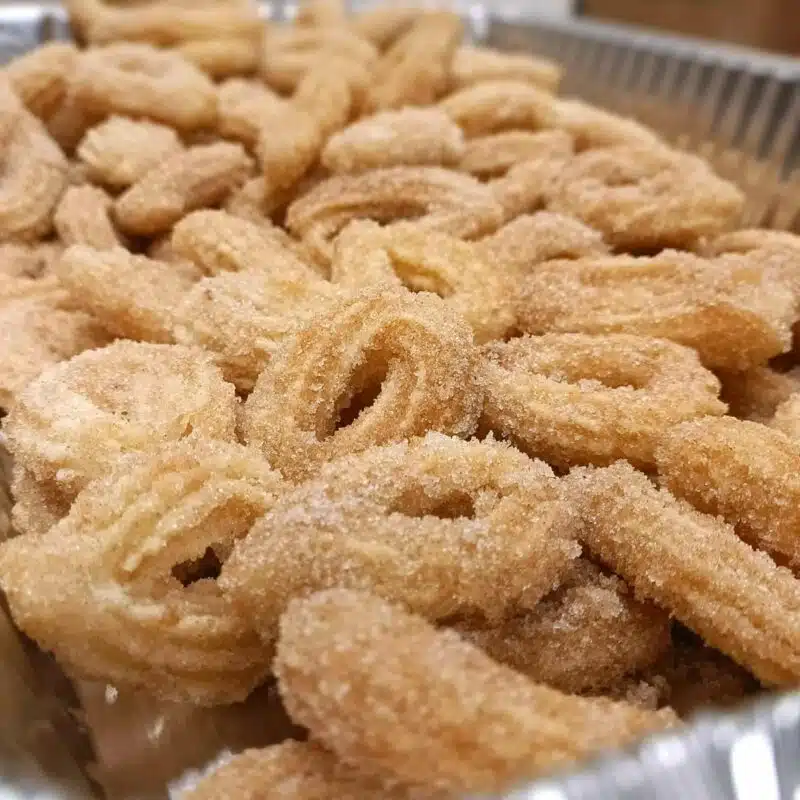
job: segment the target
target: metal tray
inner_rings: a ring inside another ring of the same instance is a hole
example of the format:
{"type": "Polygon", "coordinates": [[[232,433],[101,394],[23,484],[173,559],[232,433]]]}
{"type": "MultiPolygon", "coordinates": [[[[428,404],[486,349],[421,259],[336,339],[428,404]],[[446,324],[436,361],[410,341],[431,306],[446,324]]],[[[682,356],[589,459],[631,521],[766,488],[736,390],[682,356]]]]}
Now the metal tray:
{"type": "MultiPolygon", "coordinates": [[[[748,196],[745,224],[800,230],[800,60],[584,20],[531,17],[512,5],[489,12],[484,4],[456,3],[474,39],[505,49],[532,51],[556,58],[567,68],[563,91],[644,121],[681,147],[701,153],[723,174],[743,186],[748,196]]],[[[268,744],[286,736],[289,722],[276,716],[274,729],[263,730],[264,709],[276,708],[270,686],[239,708],[199,710],[184,706],[163,707],[136,696],[121,696],[109,686],[68,682],[53,661],[16,632],[0,605],[0,799],[5,800],[87,800],[103,796],[128,800],[166,798],[168,786],[185,771],[200,768],[222,749],[268,744]]],[[[505,795],[506,800],[800,800],[800,693],[769,697],[741,713],[700,717],[688,730],[652,739],[627,752],[604,757],[580,769],[505,795]]],[[[24,3],[0,6],[0,64],[44,42],[71,37],[65,12],[58,4],[24,3]]],[[[264,7],[265,16],[281,19],[293,16],[293,4],[275,2],[264,7]]],[[[0,457],[0,496],[5,491],[0,457]]]]}

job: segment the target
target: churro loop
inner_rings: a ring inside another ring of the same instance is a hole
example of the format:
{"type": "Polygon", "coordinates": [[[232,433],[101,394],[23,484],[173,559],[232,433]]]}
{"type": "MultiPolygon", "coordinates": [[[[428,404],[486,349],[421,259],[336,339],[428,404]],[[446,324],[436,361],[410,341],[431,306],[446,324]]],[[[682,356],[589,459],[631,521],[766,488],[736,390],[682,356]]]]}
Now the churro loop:
{"type": "Polygon", "coordinates": [[[569,158],[574,150],[572,137],[562,131],[539,131],[535,132],[511,130],[475,138],[467,141],[463,156],[458,168],[484,179],[501,176],[518,164],[535,159],[559,160],[569,158]]]}
{"type": "Polygon", "coordinates": [[[329,76],[321,83],[317,82],[317,72],[312,70],[301,83],[302,94],[296,103],[287,101],[260,83],[238,79],[227,80],[219,89],[219,130],[224,136],[237,139],[257,153],[268,193],[290,191],[317,159],[323,143],[323,127],[332,125],[335,129],[346,122],[350,111],[351,95],[346,81],[336,74],[329,76]],[[308,111],[302,106],[306,103],[312,107],[308,111]],[[318,90],[322,90],[324,96],[318,97],[318,90]]]}
{"type": "Polygon", "coordinates": [[[184,344],[198,346],[213,354],[225,377],[243,391],[249,391],[282,342],[318,317],[328,306],[336,293],[335,287],[321,278],[311,278],[307,275],[272,273],[267,269],[222,273],[201,280],[190,289],[174,311],[176,340],[184,344]]]}
{"type": "Polygon", "coordinates": [[[112,189],[125,189],[143,177],[147,172],[183,149],[180,139],[172,128],[144,120],[135,120],[119,116],[112,116],[99,125],[89,130],[78,146],[76,154],[85,166],[90,179],[112,189]]]}
{"type": "Polygon", "coordinates": [[[374,78],[367,90],[364,105],[366,110],[375,111],[433,104],[447,91],[453,56],[464,35],[464,23],[458,15],[444,11],[433,11],[418,17],[407,31],[386,52],[376,66],[374,78]]]}
{"type": "MultiPolygon", "coordinates": [[[[589,548],[632,586],[638,598],[652,600],[717,648],[753,672],[764,684],[795,687],[800,679],[800,583],[788,570],[778,567],[766,554],[755,551],[738,537],[733,527],[714,517],[701,513],[663,489],[657,489],[644,474],[636,471],[623,461],[599,471],[584,468],[574,471],[568,480],[573,481],[574,495],[584,519],[582,537],[589,548]]],[[[724,417],[710,422],[716,428],[728,424],[724,417]]],[[[697,427],[703,423],[689,422],[686,428],[697,427]]]]}
{"type": "Polygon", "coordinates": [[[378,51],[371,43],[343,27],[330,28],[295,28],[279,30],[273,29],[265,35],[260,68],[261,76],[268,85],[280,92],[293,92],[308,71],[321,62],[329,62],[333,59],[351,78],[361,74],[368,76],[368,70],[378,59],[378,51]]]}
{"type": "Polygon", "coordinates": [[[390,255],[386,246],[387,234],[378,224],[369,220],[357,220],[350,223],[337,237],[334,244],[333,258],[329,270],[329,277],[333,283],[357,290],[366,287],[375,289],[380,287],[387,290],[398,289],[403,286],[402,278],[395,273],[390,255]]]}
{"type": "Polygon", "coordinates": [[[126,232],[138,235],[154,235],[166,231],[187,213],[196,209],[215,205],[222,201],[251,174],[252,162],[240,144],[221,141],[213,144],[193,146],[172,156],[149,171],[116,200],[114,211],[115,222],[126,232]]]}
{"type": "Polygon", "coordinates": [[[438,630],[422,619],[366,593],[340,589],[326,591],[292,603],[282,620],[275,667],[283,697],[291,716],[310,729],[311,734],[347,762],[362,764],[365,769],[405,782],[453,792],[499,792],[607,747],[618,746],[674,723],[674,714],[644,710],[625,703],[566,695],[535,683],[493,660],[451,631],[438,630]]]}
{"type": "MultiPolygon", "coordinates": [[[[274,217],[282,218],[287,206],[305,189],[317,183],[316,176],[311,175],[287,189],[277,189],[267,181],[264,176],[249,179],[238,189],[234,190],[222,206],[230,214],[258,224],[272,224],[274,217]]],[[[298,242],[298,246],[302,249],[302,245],[298,242]]]]}
{"type": "Polygon", "coordinates": [[[44,122],[47,131],[65,153],[71,155],[83,137],[90,128],[100,123],[105,115],[89,112],[77,95],[77,86],[73,76],[69,82],[66,95],[62,103],[44,122]]]}
{"type": "Polygon", "coordinates": [[[256,454],[232,442],[211,441],[194,436],[122,460],[78,495],[68,515],[46,534],[17,537],[0,549],[0,579],[16,621],[75,675],[104,680],[114,685],[139,687],[166,699],[208,705],[242,700],[268,674],[271,652],[220,593],[213,578],[236,540],[246,535],[253,522],[269,509],[284,486],[280,476],[256,454]]]}
{"type": "Polygon", "coordinates": [[[611,254],[600,233],[571,217],[551,212],[541,211],[535,213],[518,216],[495,232],[476,243],[478,250],[487,260],[500,265],[506,270],[527,274],[531,273],[542,262],[558,259],[575,259],[590,256],[601,256],[611,254]]]}
{"type": "Polygon", "coordinates": [[[385,223],[411,218],[421,230],[436,231],[467,239],[489,232],[500,225],[502,210],[489,189],[471,177],[437,167],[396,167],[376,170],[360,175],[335,176],[323,182],[289,205],[285,222],[290,230],[305,241],[309,248],[328,264],[331,258],[331,240],[352,220],[364,217],[385,223]]]}
{"type": "Polygon", "coordinates": [[[66,246],[77,244],[86,245],[99,250],[108,250],[121,246],[121,241],[110,218],[110,210],[113,202],[111,197],[103,190],[95,186],[86,184],[78,186],[71,186],[64,193],[55,211],[53,220],[55,229],[62,243],[66,246]]]}
{"type": "Polygon", "coordinates": [[[621,249],[689,247],[702,237],[714,235],[736,223],[743,206],[744,197],[734,185],[716,176],[706,162],[694,156],[669,149],[630,145],[590,151],[580,154],[567,164],[553,185],[546,188],[546,204],[549,209],[571,215],[602,232],[610,244],[621,249]]]}
{"type": "Polygon", "coordinates": [[[259,137],[262,126],[268,123],[271,113],[276,106],[283,107],[286,102],[262,83],[254,79],[230,78],[218,86],[218,130],[222,137],[239,141],[249,148],[254,147],[259,137]]]}
{"type": "Polygon", "coordinates": [[[554,149],[549,152],[545,149],[541,154],[518,163],[511,167],[506,174],[492,180],[488,184],[495,198],[502,208],[504,224],[510,222],[520,216],[538,212],[544,208],[546,198],[558,181],[561,174],[572,156],[554,149]]]}
{"type": "Polygon", "coordinates": [[[97,45],[120,41],[143,42],[163,47],[199,39],[239,37],[258,37],[261,33],[263,25],[253,4],[249,2],[202,3],[182,2],[162,2],[138,3],[126,7],[108,4],[100,0],[67,0],[71,23],[90,44],[97,45]]]}
{"type": "Polygon", "coordinates": [[[210,275],[251,270],[301,279],[318,280],[319,276],[291,250],[292,241],[282,229],[265,223],[259,225],[223,211],[203,210],[191,213],[182,219],[172,231],[171,244],[173,256],[194,264],[204,273],[210,275]]]}
{"type": "Polygon", "coordinates": [[[355,90],[347,76],[339,73],[324,62],[320,62],[309,70],[300,82],[291,99],[292,106],[297,109],[310,115],[316,123],[321,135],[320,151],[325,139],[345,127],[352,117],[356,104],[355,90]]]}
{"type": "Polygon", "coordinates": [[[67,185],[68,163],[62,151],[49,135],[40,121],[29,112],[21,108],[16,100],[17,111],[10,110],[10,134],[0,146],[0,159],[2,166],[0,177],[0,237],[3,241],[18,240],[28,241],[36,239],[48,233],[52,227],[54,208],[67,185]]]}
{"type": "Polygon", "coordinates": [[[573,536],[575,528],[569,507],[562,501],[558,480],[544,463],[532,461],[509,446],[494,442],[471,442],[432,433],[421,439],[372,449],[326,464],[317,476],[291,492],[257,524],[227,562],[219,584],[268,642],[276,638],[279,618],[292,598],[327,588],[342,587],[367,590],[405,606],[433,621],[463,614],[497,622],[515,608],[532,608],[566,575],[580,550],[573,536]],[[483,542],[476,548],[475,537],[483,542]]]}
{"type": "Polygon", "coordinates": [[[260,448],[268,460],[292,480],[313,473],[321,464],[339,456],[434,431],[466,437],[473,432],[482,401],[473,376],[476,355],[469,326],[437,296],[400,290],[391,292],[365,291],[353,298],[346,297],[289,340],[258,378],[241,414],[241,427],[246,443],[260,448]]]}
{"type": "Polygon", "coordinates": [[[390,229],[382,229],[373,222],[354,222],[338,236],[331,272],[332,280],[352,288],[401,285],[413,291],[428,291],[439,295],[471,325],[476,342],[480,343],[503,337],[515,324],[511,285],[503,274],[494,268],[493,262],[483,256],[474,245],[444,234],[420,231],[416,227],[397,225],[390,229]]]}
{"type": "Polygon", "coordinates": [[[270,108],[259,115],[259,128],[256,150],[259,164],[267,185],[273,191],[291,190],[317,160],[323,143],[322,131],[314,116],[283,101],[270,103],[270,108]]]}
{"type": "Polygon", "coordinates": [[[213,83],[203,72],[177,53],[157,49],[145,44],[121,43],[88,50],[77,66],[74,83],[77,100],[88,114],[104,116],[115,114],[147,118],[187,131],[213,125],[216,115],[216,95],[213,83]]]}
{"type": "Polygon", "coordinates": [[[451,68],[451,82],[454,89],[460,88],[489,81],[504,80],[523,81],[550,92],[555,92],[562,77],[562,69],[555,62],[525,53],[505,52],[488,47],[472,45],[463,45],[457,49],[454,55],[451,68]]]}
{"type": "Polygon", "coordinates": [[[744,370],[763,363],[790,348],[790,326],[795,317],[793,292],[756,263],[747,265],[702,259],[687,253],[665,251],[654,257],[610,256],[541,263],[522,285],[518,311],[521,330],[531,333],[558,332],[606,333],[619,332],[661,337],[696,349],[705,367],[744,370]]]}
{"type": "MultiPolygon", "coordinates": [[[[723,234],[709,241],[701,242],[696,249],[705,256],[720,257],[724,260],[733,260],[738,259],[745,264],[755,262],[774,273],[777,277],[789,285],[795,296],[796,304],[800,307],[800,236],[787,231],[752,229],[744,229],[723,234]]],[[[800,326],[795,322],[794,334],[795,340],[800,340],[800,326]]]]}
{"type": "MultiPolygon", "coordinates": [[[[91,348],[100,347],[108,343],[108,336],[92,317],[84,313],[59,307],[63,301],[63,296],[34,296],[0,303],[0,340],[8,344],[0,350],[0,409],[8,411],[15,405],[17,397],[24,387],[42,371],[50,366],[91,348]]],[[[45,283],[50,281],[40,280],[30,283],[45,283]]]]}
{"type": "Polygon", "coordinates": [[[14,408],[5,421],[4,429],[18,462],[38,480],[54,480],[61,490],[72,497],[94,478],[101,477],[124,454],[146,450],[160,442],[180,439],[195,431],[214,439],[234,440],[235,387],[225,382],[209,356],[198,350],[180,346],[119,341],[101,349],[88,351],[46,370],[20,393],[14,408]],[[164,403],[164,394],[174,398],[173,403],[164,403]]]}
{"type": "Polygon", "coordinates": [[[461,160],[464,149],[463,133],[440,109],[407,107],[400,110],[383,112],[360,120],[329,139],[321,155],[321,164],[333,173],[351,173],[396,166],[452,166],[461,160]]]}
{"type": "Polygon", "coordinates": [[[306,28],[302,27],[273,29],[268,32],[265,42],[265,58],[268,63],[273,55],[286,51],[298,53],[329,54],[347,57],[364,64],[374,63],[378,56],[378,52],[372,44],[344,27],[316,28],[306,28]]]}
{"type": "Polygon", "coordinates": [[[4,71],[12,89],[26,107],[39,118],[46,121],[57,112],[67,98],[71,78],[79,60],[79,52],[74,44],[65,42],[48,42],[10,62],[4,71]]]}
{"type": "Polygon", "coordinates": [[[666,144],[653,130],[633,120],[572,98],[567,99],[557,98],[554,104],[554,112],[551,121],[553,126],[570,134],[574,138],[577,151],[620,145],[633,145],[653,150],[666,150],[666,144]]]}
{"type": "Polygon", "coordinates": [[[103,327],[115,336],[150,342],[172,343],[175,308],[192,284],[191,277],[174,265],[133,254],[121,246],[104,251],[78,244],[67,249],[53,267],[53,272],[67,291],[73,305],[94,316],[103,327]]]}
{"type": "Polygon", "coordinates": [[[721,419],[705,419],[677,426],[665,435],[657,452],[658,470],[661,483],[674,494],[687,500],[700,511],[723,517],[750,544],[769,553],[780,563],[787,564],[796,571],[800,566],[800,543],[797,532],[800,521],[800,445],[782,432],[757,423],[725,417],[721,419]]]}
{"type": "Polygon", "coordinates": [[[493,80],[479,83],[457,91],[441,101],[439,105],[462,129],[467,137],[474,137],[514,130],[537,130],[553,127],[555,100],[550,93],[529,83],[517,80],[493,80]]]}
{"type": "Polygon", "coordinates": [[[539,682],[568,693],[600,693],[622,682],[626,677],[652,667],[670,647],[670,620],[667,613],[651,604],[636,601],[630,588],[618,576],[606,574],[591,562],[581,558],[561,586],[545,598],[531,611],[508,619],[493,627],[478,627],[474,621],[457,625],[456,630],[495,659],[539,682]]]}
{"type": "Polygon", "coordinates": [[[484,348],[481,374],[485,394],[484,425],[508,438],[525,451],[563,469],[578,464],[606,465],[623,458],[640,467],[652,467],[658,442],[672,426],[695,417],[724,414],[727,406],[718,400],[719,382],[713,373],[704,368],[693,350],[666,340],[626,334],[553,334],[490,343],[484,348]]]}

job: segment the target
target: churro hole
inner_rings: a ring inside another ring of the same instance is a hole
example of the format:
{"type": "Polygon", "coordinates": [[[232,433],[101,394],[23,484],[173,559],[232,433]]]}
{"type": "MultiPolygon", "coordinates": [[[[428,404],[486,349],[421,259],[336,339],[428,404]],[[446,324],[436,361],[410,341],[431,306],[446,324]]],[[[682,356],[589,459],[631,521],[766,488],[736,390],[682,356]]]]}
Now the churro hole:
{"type": "Polygon", "coordinates": [[[416,491],[413,496],[408,493],[399,499],[397,510],[405,516],[414,518],[431,517],[454,520],[461,519],[474,519],[476,515],[474,499],[468,494],[454,489],[445,496],[429,497],[416,491]]]}
{"type": "Polygon", "coordinates": [[[604,182],[607,187],[612,188],[620,188],[638,186],[638,181],[629,176],[618,174],[609,176],[604,182]]]}
{"type": "Polygon", "coordinates": [[[623,255],[638,258],[651,258],[656,256],[663,252],[663,248],[658,246],[649,246],[644,245],[640,246],[633,246],[621,248],[613,248],[612,252],[615,255],[623,255]]]}
{"type": "Polygon", "coordinates": [[[359,417],[373,407],[382,392],[384,383],[387,378],[389,369],[388,364],[384,362],[379,364],[370,364],[369,372],[367,378],[355,373],[351,382],[349,391],[337,402],[336,407],[338,411],[332,434],[355,423],[359,417]]]}
{"type": "Polygon", "coordinates": [[[222,560],[210,545],[201,556],[195,559],[189,559],[176,564],[171,571],[172,577],[179,581],[185,588],[202,580],[215,580],[220,576],[223,564],[222,560]]]}
{"type": "Polygon", "coordinates": [[[433,268],[426,271],[424,264],[414,263],[398,254],[389,252],[393,270],[406,289],[414,293],[423,292],[433,293],[444,299],[452,295],[454,290],[451,284],[433,268]]]}

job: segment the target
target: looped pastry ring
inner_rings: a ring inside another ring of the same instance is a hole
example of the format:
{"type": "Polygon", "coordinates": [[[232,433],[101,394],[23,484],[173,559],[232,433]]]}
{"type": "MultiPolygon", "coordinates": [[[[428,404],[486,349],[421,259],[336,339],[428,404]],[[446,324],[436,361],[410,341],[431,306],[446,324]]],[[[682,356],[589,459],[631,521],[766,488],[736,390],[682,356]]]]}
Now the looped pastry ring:
{"type": "Polygon", "coordinates": [[[206,704],[241,701],[267,675],[272,653],[222,596],[213,579],[236,539],[246,535],[255,520],[270,508],[283,486],[282,478],[256,454],[239,445],[193,437],[122,460],[108,476],[93,483],[79,495],[68,515],[43,536],[31,534],[11,539],[0,551],[0,580],[16,621],[73,673],[122,685],[145,688],[164,698],[206,704]]]}
{"type": "Polygon", "coordinates": [[[434,165],[451,166],[457,164],[464,154],[464,141],[462,132],[441,109],[408,107],[398,110],[381,112],[355,122],[329,139],[322,152],[321,161],[323,166],[335,173],[356,173],[378,168],[401,166],[434,165]]]}
{"type": "Polygon", "coordinates": [[[332,281],[354,289],[380,285],[387,286],[402,285],[414,291],[430,291],[440,296],[471,325],[477,343],[481,343],[503,337],[515,323],[513,295],[507,276],[495,268],[490,253],[480,250],[476,245],[445,234],[419,231],[414,225],[397,225],[385,230],[372,222],[353,222],[337,238],[331,272],[332,281]]]}
{"type": "Polygon", "coordinates": [[[623,248],[681,247],[691,245],[702,237],[715,235],[736,222],[743,206],[743,195],[734,185],[716,176],[705,162],[691,155],[671,151],[666,148],[629,145],[589,151],[577,156],[565,166],[554,186],[544,191],[548,209],[571,215],[602,232],[610,245],[623,248]]]}
{"type": "MultiPolygon", "coordinates": [[[[647,477],[622,461],[604,469],[576,468],[566,480],[575,487],[571,492],[583,521],[581,540],[632,587],[638,599],[649,600],[671,612],[675,618],[701,636],[710,645],[734,659],[767,685],[795,687],[800,679],[800,583],[788,570],[778,567],[766,554],[752,550],[721,518],[702,514],[664,489],[658,490],[647,477]]],[[[712,425],[725,424],[722,419],[714,419],[712,425]]]]}
{"type": "Polygon", "coordinates": [[[675,495],[686,500],[702,512],[719,516],[735,527],[737,534],[750,544],[770,554],[778,563],[786,564],[796,572],[800,572],[800,538],[797,533],[800,521],[800,444],[778,431],[759,423],[724,417],[720,419],[699,419],[674,427],[663,438],[656,454],[660,483],[675,495]]]}
{"type": "Polygon", "coordinates": [[[561,468],[579,464],[605,465],[624,457],[639,467],[653,466],[654,450],[669,427],[695,417],[724,414],[726,407],[717,397],[720,385],[714,374],[702,366],[694,350],[662,339],[624,334],[590,335],[578,334],[549,334],[490,343],[483,350],[481,370],[485,392],[484,424],[508,437],[527,452],[561,468]]]}
{"type": "Polygon", "coordinates": [[[388,775],[408,784],[440,789],[458,797],[474,793],[502,794],[507,788],[612,746],[620,746],[674,723],[674,715],[667,709],[656,712],[602,698],[585,698],[566,694],[534,683],[513,670],[498,664],[451,631],[437,629],[421,618],[369,594],[338,589],[295,600],[283,618],[275,665],[282,696],[290,714],[344,761],[361,764],[368,771],[388,775]]]}
{"type": "Polygon", "coordinates": [[[268,642],[277,635],[278,620],[292,598],[335,586],[372,591],[389,600],[400,603],[433,621],[464,614],[497,622],[516,608],[533,608],[570,569],[581,549],[574,538],[576,519],[562,499],[559,482],[550,469],[503,443],[468,441],[432,433],[421,439],[367,450],[325,465],[318,476],[292,490],[255,526],[246,540],[238,544],[223,570],[220,585],[268,642]]]}
{"type": "Polygon", "coordinates": [[[561,332],[603,333],[620,332],[661,337],[696,349],[705,367],[742,371],[758,365],[789,349],[795,304],[791,289],[762,265],[723,258],[712,261],[677,251],[664,251],[653,257],[614,256],[587,257],[569,261],[550,261],[539,265],[521,285],[518,319],[521,330],[530,333],[561,332]]]}
{"type": "Polygon", "coordinates": [[[265,82],[275,90],[289,92],[294,91],[307,73],[318,64],[329,59],[336,59],[338,67],[347,65],[366,70],[373,66],[378,58],[378,51],[371,43],[345,28],[271,29],[265,36],[260,71],[265,82]]]}
{"type": "Polygon", "coordinates": [[[147,344],[121,340],[102,349],[90,350],[44,371],[21,392],[3,427],[18,462],[40,480],[54,479],[63,492],[73,496],[91,480],[107,473],[109,467],[122,455],[149,449],[156,443],[179,439],[195,431],[219,440],[234,439],[236,397],[233,385],[225,382],[210,356],[198,349],[174,345],[147,344]],[[176,398],[172,403],[164,403],[164,397],[176,398]]]}
{"type": "Polygon", "coordinates": [[[49,135],[39,120],[20,106],[16,98],[7,103],[4,95],[0,100],[4,107],[0,111],[3,116],[2,125],[9,125],[9,129],[0,146],[2,169],[0,173],[0,238],[5,242],[16,240],[35,240],[51,231],[54,210],[67,183],[68,163],[62,151],[49,135]]]}
{"type": "Polygon", "coordinates": [[[412,218],[421,229],[448,233],[459,238],[470,239],[495,230],[502,223],[502,210],[490,189],[472,177],[437,167],[395,167],[371,171],[366,174],[335,176],[325,181],[291,204],[287,212],[286,223],[292,232],[305,240],[309,247],[327,263],[331,258],[331,239],[353,220],[366,217],[382,223],[412,218]]]}
{"type": "Polygon", "coordinates": [[[151,169],[183,149],[179,136],[172,128],[161,124],[114,115],[87,132],[77,148],[77,156],[85,167],[90,180],[112,189],[125,189],[138,181],[151,169]]]}
{"type": "Polygon", "coordinates": [[[83,55],[76,72],[75,91],[79,103],[88,113],[102,116],[114,113],[136,117],[145,117],[182,130],[191,130],[215,124],[217,99],[214,84],[204,73],[178,54],[158,49],[145,44],[119,43],[89,50],[83,55]]]}
{"type": "Polygon", "coordinates": [[[571,694],[607,692],[630,676],[640,674],[657,663],[672,647],[670,614],[650,603],[638,601],[628,585],[615,575],[606,573],[586,558],[575,559],[570,573],[556,591],[549,594],[531,611],[513,616],[496,626],[478,626],[471,620],[457,624],[455,628],[464,638],[478,646],[494,659],[541,683],[571,694]]]}
{"type": "Polygon", "coordinates": [[[257,8],[246,2],[182,3],[148,3],[122,6],[98,0],[66,0],[72,27],[92,45],[128,40],[150,43],[162,47],[178,45],[187,41],[246,37],[258,37],[263,29],[263,23],[259,18],[257,8]]]}
{"type": "Polygon", "coordinates": [[[547,91],[520,80],[492,80],[478,83],[459,90],[441,101],[440,106],[462,129],[468,138],[513,130],[539,130],[553,127],[555,100],[547,91]]]}
{"type": "Polygon", "coordinates": [[[563,70],[558,64],[547,59],[517,52],[502,52],[491,48],[474,45],[463,45],[456,50],[451,67],[451,80],[454,89],[497,80],[511,80],[527,82],[550,92],[555,92],[561,79],[563,70]]]}
{"type": "Polygon", "coordinates": [[[360,297],[339,301],[331,310],[298,333],[276,355],[258,379],[242,410],[241,425],[246,443],[259,447],[270,462],[291,479],[300,479],[334,457],[418,435],[431,430],[461,436],[473,433],[482,400],[473,376],[476,355],[469,326],[437,296],[398,290],[391,292],[364,292],[360,297]]]}
{"type": "Polygon", "coordinates": [[[221,141],[215,143],[191,147],[170,157],[146,173],[117,198],[114,207],[114,220],[126,233],[151,236],[164,233],[190,211],[218,204],[249,177],[252,163],[241,144],[221,141]]]}
{"type": "Polygon", "coordinates": [[[322,279],[310,279],[296,270],[279,272],[287,263],[273,258],[266,264],[279,267],[273,273],[265,269],[228,272],[204,278],[189,290],[175,310],[175,337],[179,343],[200,347],[213,354],[225,377],[243,391],[249,391],[281,342],[314,319],[336,294],[336,288],[322,279]]]}

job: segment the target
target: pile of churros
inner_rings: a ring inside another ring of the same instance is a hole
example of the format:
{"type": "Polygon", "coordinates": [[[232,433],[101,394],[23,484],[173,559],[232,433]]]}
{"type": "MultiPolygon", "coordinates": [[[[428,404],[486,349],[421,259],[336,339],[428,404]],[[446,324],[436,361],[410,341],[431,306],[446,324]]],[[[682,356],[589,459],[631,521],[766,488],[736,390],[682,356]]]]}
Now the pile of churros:
{"type": "Polygon", "coordinates": [[[16,624],[75,677],[201,706],[238,703],[272,679],[300,735],[275,746],[236,754],[186,791],[185,798],[440,798],[499,791],[674,725],[702,708],[728,708],[758,692],[800,684],[800,238],[784,232],[738,229],[744,199],[736,187],[636,122],[557,94],[558,64],[466,43],[463,23],[455,13],[388,6],[349,16],[337,0],[309,0],[289,26],[263,22],[248,0],[157,0],[135,5],[69,0],[76,43],[48,43],[5,66],[0,83],[0,396],[13,502],[0,505],[0,582],[16,624]]]}

